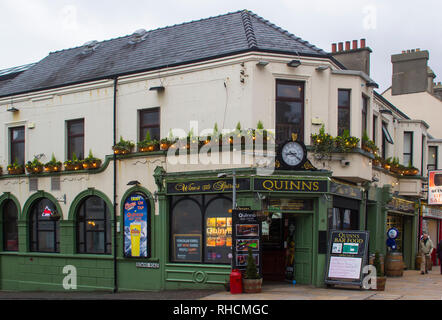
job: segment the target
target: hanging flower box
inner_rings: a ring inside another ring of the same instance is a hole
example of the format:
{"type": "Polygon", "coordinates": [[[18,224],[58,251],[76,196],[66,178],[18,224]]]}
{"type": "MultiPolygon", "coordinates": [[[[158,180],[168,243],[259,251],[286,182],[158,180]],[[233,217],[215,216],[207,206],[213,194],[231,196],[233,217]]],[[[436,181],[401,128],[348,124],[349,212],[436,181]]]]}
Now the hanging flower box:
{"type": "Polygon", "coordinates": [[[120,138],[120,141],[115,145],[112,148],[114,152],[114,154],[119,155],[123,155],[128,154],[132,152],[135,145],[133,142],[124,140],[121,136],[120,138]]]}
{"type": "Polygon", "coordinates": [[[43,172],[44,165],[36,158],[34,158],[33,161],[28,161],[25,166],[26,170],[29,174],[37,174],[43,172]]]}
{"type": "Polygon", "coordinates": [[[62,165],[62,163],[56,159],[54,154],[52,154],[52,156],[51,160],[44,165],[44,172],[57,172],[61,171],[62,165]]]}
{"type": "Polygon", "coordinates": [[[17,160],[13,163],[8,165],[7,170],[8,170],[8,174],[13,175],[23,174],[24,173],[24,169],[22,165],[18,164],[17,160]]]}
{"type": "Polygon", "coordinates": [[[64,162],[64,166],[66,171],[74,171],[81,170],[82,168],[82,164],[81,160],[79,160],[75,154],[74,152],[72,159],[73,160],[68,160],[64,162]]]}
{"type": "Polygon", "coordinates": [[[87,170],[94,169],[98,169],[101,165],[102,162],[101,159],[99,159],[93,156],[92,152],[90,149],[88,157],[81,161],[82,168],[87,170]]]}

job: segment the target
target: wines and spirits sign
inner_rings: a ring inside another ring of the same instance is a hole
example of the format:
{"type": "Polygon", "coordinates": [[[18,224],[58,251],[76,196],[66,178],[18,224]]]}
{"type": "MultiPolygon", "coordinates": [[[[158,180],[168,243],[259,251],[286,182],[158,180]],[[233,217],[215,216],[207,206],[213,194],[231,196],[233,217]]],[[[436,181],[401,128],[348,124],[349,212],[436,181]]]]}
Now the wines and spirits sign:
{"type": "Polygon", "coordinates": [[[232,268],[234,269],[245,270],[247,266],[248,253],[249,247],[252,251],[252,255],[254,259],[260,275],[262,274],[261,249],[261,242],[260,242],[262,230],[261,229],[261,223],[258,218],[257,212],[253,210],[244,209],[232,210],[232,227],[233,231],[232,244],[232,251],[233,257],[232,268]]]}
{"type": "Polygon", "coordinates": [[[362,269],[367,263],[369,235],[368,231],[354,231],[332,230],[330,233],[327,257],[327,262],[325,278],[325,283],[337,285],[356,285],[361,286],[363,274],[362,269]]]}

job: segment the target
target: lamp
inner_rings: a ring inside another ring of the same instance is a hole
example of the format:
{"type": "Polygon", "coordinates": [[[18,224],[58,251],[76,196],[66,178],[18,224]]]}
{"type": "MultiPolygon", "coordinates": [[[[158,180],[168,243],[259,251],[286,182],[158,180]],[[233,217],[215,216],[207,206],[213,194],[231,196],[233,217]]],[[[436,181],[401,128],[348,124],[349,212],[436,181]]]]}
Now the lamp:
{"type": "Polygon", "coordinates": [[[262,60],[260,61],[259,61],[256,65],[260,67],[264,67],[270,63],[267,61],[262,60]]]}
{"type": "Polygon", "coordinates": [[[300,64],[301,66],[301,61],[299,60],[292,60],[288,63],[286,64],[290,67],[295,67],[295,68],[299,66],[300,64]]]}
{"type": "Polygon", "coordinates": [[[140,182],[136,180],[131,180],[133,181],[130,181],[126,184],[129,185],[140,185],[141,183],[140,182]]]}
{"type": "Polygon", "coordinates": [[[366,83],[366,86],[369,87],[379,88],[379,85],[376,83],[372,81],[370,81],[366,83]]]}
{"type": "Polygon", "coordinates": [[[327,65],[320,65],[314,70],[319,71],[324,71],[328,69],[330,67],[327,65]]]}
{"type": "Polygon", "coordinates": [[[154,87],[150,87],[149,89],[150,91],[154,91],[161,92],[165,90],[165,87],[163,86],[156,86],[154,87]]]}
{"type": "Polygon", "coordinates": [[[20,110],[18,109],[13,106],[12,106],[8,108],[7,107],[7,111],[12,112],[17,112],[20,110]]]}

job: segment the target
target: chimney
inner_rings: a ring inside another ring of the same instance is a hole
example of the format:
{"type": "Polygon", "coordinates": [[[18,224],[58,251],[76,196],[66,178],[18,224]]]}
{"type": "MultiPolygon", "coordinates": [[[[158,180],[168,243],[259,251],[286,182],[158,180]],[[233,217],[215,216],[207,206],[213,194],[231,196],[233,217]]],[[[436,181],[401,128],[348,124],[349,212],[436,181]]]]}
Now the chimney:
{"type": "Polygon", "coordinates": [[[373,51],[368,47],[366,47],[366,39],[360,39],[360,45],[358,49],[358,40],[345,41],[345,51],[343,46],[343,42],[338,42],[338,51],[333,51],[334,45],[336,44],[332,44],[332,56],[341,63],[348,69],[362,71],[368,75],[370,75],[370,53],[373,51]],[[350,45],[352,46],[350,49],[350,45]]]}
{"type": "Polygon", "coordinates": [[[440,100],[442,101],[442,83],[440,82],[436,83],[434,83],[433,90],[433,96],[434,96],[440,100]]]}
{"type": "Polygon", "coordinates": [[[427,91],[431,93],[433,90],[433,80],[435,75],[427,65],[429,57],[429,52],[426,50],[421,51],[420,49],[409,49],[401,51],[403,53],[392,55],[391,60],[393,69],[392,80],[392,95],[397,95],[421,92],[427,91]]]}

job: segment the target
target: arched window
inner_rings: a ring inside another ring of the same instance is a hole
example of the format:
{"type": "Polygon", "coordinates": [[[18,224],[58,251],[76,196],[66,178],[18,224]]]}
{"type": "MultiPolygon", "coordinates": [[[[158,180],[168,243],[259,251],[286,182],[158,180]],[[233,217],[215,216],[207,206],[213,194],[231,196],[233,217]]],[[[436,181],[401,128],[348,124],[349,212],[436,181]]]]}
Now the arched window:
{"type": "Polygon", "coordinates": [[[32,205],[30,215],[30,243],[31,251],[42,252],[59,252],[59,221],[53,218],[53,214],[56,213],[56,207],[49,199],[41,198],[32,205]]]}
{"type": "Polygon", "coordinates": [[[17,220],[18,212],[16,204],[11,200],[7,200],[3,205],[2,211],[3,215],[2,214],[3,222],[3,251],[18,251],[18,231],[17,220]]]}
{"type": "Polygon", "coordinates": [[[172,246],[172,255],[171,260],[178,262],[201,262],[202,254],[201,250],[202,244],[202,215],[201,208],[197,199],[198,197],[189,198],[185,197],[176,202],[172,210],[171,224],[172,246]]]}
{"type": "Polygon", "coordinates": [[[218,197],[209,201],[205,210],[205,217],[204,221],[205,225],[205,237],[206,241],[205,250],[205,262],[210,263],[223,263],[228,264],[232,262],[229,256],[232,251],[232,214],[228,212],[232,205],[232,200],[224,197],[218,197]]]}
{"type": "Polygon", "coordinates": [[[229,211],[232,206],[232,201],[230,197],[222,195],[199,195],[197,196],[175,196],[171,198],[171,251],[170,260],[174,262],[193,262],[219,264],[227,264],[231,263],[232,231],[232,217],[229,211]]]}
{"type": "Polygon", "coordinates": [[[111,254],[111,223],[109,210],[104,200],[97,196],[89,196],[82,202],[78,208],[76,218],[77,246],[77,252],[80,253],[103,254],[111,254]]]}

